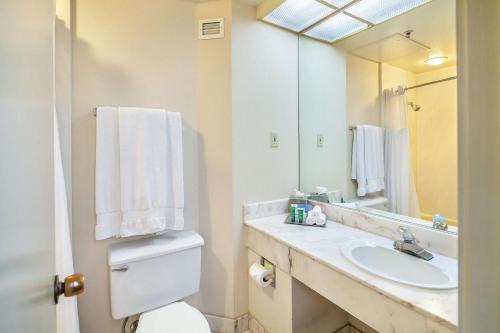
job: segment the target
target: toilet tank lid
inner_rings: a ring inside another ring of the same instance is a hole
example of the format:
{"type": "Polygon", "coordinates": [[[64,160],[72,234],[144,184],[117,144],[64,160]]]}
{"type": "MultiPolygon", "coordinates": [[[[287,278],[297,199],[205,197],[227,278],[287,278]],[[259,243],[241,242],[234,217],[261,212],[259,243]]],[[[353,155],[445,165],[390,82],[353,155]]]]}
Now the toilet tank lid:
{"type": "Polygon", "coordinates": [[[204,240],[200,235],[193,231],[181,231],[179,232],[171,232],[161,235],[147,238],[111,244],[108,249],[108,265],[111,266],[120,265],[131,262],[146,259],[177,252],[204,245],[204,240]]]}

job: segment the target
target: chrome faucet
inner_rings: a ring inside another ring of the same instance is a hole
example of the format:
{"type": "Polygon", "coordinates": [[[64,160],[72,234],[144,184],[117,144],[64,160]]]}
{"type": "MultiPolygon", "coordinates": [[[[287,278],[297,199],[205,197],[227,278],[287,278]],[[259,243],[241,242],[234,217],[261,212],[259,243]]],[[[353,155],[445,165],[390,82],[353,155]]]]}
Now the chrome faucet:
{"type": "Polygon", "coordinates": [[[432,260],[434,256],[428,251],[416,244],[416,240],[414,236],[411,232],[407,227],[399,227],[398,230],[402,236],[403,240],[398,240],[394,241],[394,249],[417,257],[423,259],[427,261],[432,260]]]}
{"type": "Polygon", "coordinates": [[[433,228],[440,230],[446,230],[448,229],[448,225],[447,220],[443,215],[439,214],[436,214],[432,216],[433,228]]]}

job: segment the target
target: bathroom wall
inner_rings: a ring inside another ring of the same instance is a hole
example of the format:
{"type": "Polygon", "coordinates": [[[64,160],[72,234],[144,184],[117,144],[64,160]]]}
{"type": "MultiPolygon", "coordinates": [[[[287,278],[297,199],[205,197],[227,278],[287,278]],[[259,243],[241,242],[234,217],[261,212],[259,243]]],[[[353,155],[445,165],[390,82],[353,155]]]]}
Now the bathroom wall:
{"type": "MultiPolygon", "coordinates": [[[[457,224],[457,193],[458,189],[457,158],[457,80],[453,80],[415,89],[415,102],[422,107],[421,111],[414,114],[411,130],[415,132],[415,139],[414,143],[416,151],[415,156],[416,160],[414,164],[416,185],[419,196],[421,214],[423,218],[431,219],[433,214],[440,213],[446,216],[451,224],[457,224]]],[[[417,84],[433,81],[456,75],[456,66],[415,74],[417,84]]]]}
{"type": "MultiPolygon", "coordinates": [[[[415,74],[406,70],[383,63],[381,66],[381,84],[382,92],[386,89],[395,89],[399,86],[410,86],[414,85],[416,81],[415,74]]],[[[410,90],[406,92],[409,101],[413,100],[415,96],[415,90],[410,90]]]]}
{"type": "Polygon", "coordinates": [[[87,278],[87,291],[78,299],[82,332],[119,332],[121,322],[111,319],[106,254],[108,244],[122,240],[95,241],[94,175],[95,155],[95,119],[92,115],[92,108],[101,105],[126,105],[164,108],[183,113],[183,124],[186,227],[198,230],[206,242],[203,251],[201,291],[187,300],[206,314],[234,318],[248,311],[246,261],[242,239],[242,205],[246,202],[284,197],[298,186],[297,36],[254,20],[254,8],[228,0],[195,3],[181,0],[160,0],[145,2],[132,2],[88,0],[84,2],[77,1],[73,10],[73,94],[72,139],[74,240],[76,269],[85,273],[87,278]],[[225,17],[225,39],[197,40],[197,18],[225,17]],[[269,144],[269,131],[278,132],[281,147],[270,149],[269,144]]]}
{"type": "MultiPolygon", "coordinates": [[[[347,117],[347,126],[353,126],[365,124],[380,126],[380,104],[378,96],[379,94],[379,67],[378,63],[367,60],[351,55],[346,55],[346,71],[347,117]]],[[[355,181],[351,180],[352,160],[352,146],[354,131],[351,131],[346,128],[347,142],[346,147],[347,181],[346,190],[344,194],[344,198],[352,198],[356,197],[357,186],[355,181]]]]}
{"type": "MultiPolygon", "coordinates": [[[[457,130],[456,81],[449,81],[439,84],[407,91],[408,100],[420,105],[422,109],[418,112],[408,111],[411,146],[411,155],[415,181],[420,203],[422,218],[430,219],[432,215],[439,212],[448,217],[451,224],[457,224],[457,130]]],[[[347,117],[349,125],[364,124],[380,125],[379,98],[379,74],[377,64],[354,56],[347,56],[347,117]]],[[[456,66],[417,74],[386,64],[381,64],[380,73],[380,82],[382,90],[395,88],[399,85],[410,86],[456,75],[456,66]]],[[[350,182],[347,193],[349,197],[355,196],[355,183],[350,182]]],[[[352,132],[349,139],[348,158],[352,151],[352,132]]],[[[348,159],[348,169],[350,173],[350,159],[348,159]]]]}
{"type": "Polygon", "coordinates": [[[331,190],[340,190],[345,191],[347,185],[346,178],[347,171],[346,154],[347,139],[346,110],[346,58],[344,53],[332,47],[331,45],[303,37],[299,43],[299,70],[300,146],[300,174],[301,190],[307,193],[315,192],[317,186],[324,186],[331,190]],[[324,136],[323,147],[318,147],[317,140],[318,133],[324,136]]]}
{"type": "Polygon", "coordinates": [[[70,0],[57,0],[55,3],[55,13],[56,15],[54,27],[54,74],[55,96],[55,105],[58,119],[64,176],[65,180],[66,190],[68,194],[68,204],[69,212],[71,212],[71,114],[71,38],[71,33],[70,29],[71,21],[71,11],[70,0]]]}
{"type": "Polygon", "coordinates": [[[498,87],[500,86],[500,27],[498,18],[500,11],[500,2],[494,0],[482,1],[480,7],[474,2],[463,0],[457,0],[458,71],[459,75],[458,85],[459,163],[459,225],[460,262],[459,324],[461,332],[495,332],[500,326],[500,304],[498,295],[500,295],[500,266],[497,261],[500,256],[500,225],[498,219],[500,215],[500,178],[497,173],[500,168],[500,132],[497,127],[500,122],[500,96],[498,87]]]}
{"type": "MultiPolygon", "coordinates": [[[[196,86],[198,152],[199,164],[198,168],[199,186],[197,190],[199,194],[199,230],[206,242],[202,258],[202,277],[200,293],[193,297],[193,304],[202,311],[209,314],[233,318],[235,314],[236,291],[234,277],[235,264],[234,241],[234,224],[232,218],[233,199],[232,194],[232,149],[231,70],[232,4],[230,0],[203,2],[196,6],[196,19],[223,17],[225,21],[225,35],[223,39],[197,41],[196,69],[197,79],[196,86]]],[[[174,50],[180,57],[189,51],[174,50]]]]}
{"type": "MultiPolygon", "coordinates": [[[[95,168],[95,118],[92,114],[92,108],[101,105],[121,105],[159,107],[182,113],[183,120],[184,167],[186,208],[185,213],[187,227],[196,228],[202,224],[212,223],[205,215],[199,216],[199,195],[204,200],[220,200],[207,195],[210,184],[202,183],[198,180],[204,171],[208,177],[213,170],[206,166],[208,162],[199,162],[204,139],[199,130],[196,99],[197,35],[195,4],[187,1],[169,0],[139,1],[101,0],[75,1],[73,12],[73,104],[72,127],[73,224],[75,269],[86,274],[86,292],[79,297],[79,314],[82,333],[99,332],[113,333],[121,331],[121,322],[111,319],[107,259],[106,254],[108,245],[118,240],[96,241],[94,236],[95,222],[94,172],[95,168]]],[[[223,302],[224,291],[206,302],[218,310],[223,302]]],[[[215,256],[210,238],[205,236],[208,240],[203,255],[205,260],[215,256]]],[[[225,267],[221,264],[213,269],[217,271],[216,277],[224,280],[225,267]]],[[[213,279],[215,274],[205,269],[202,277],[213,279]]],[[[218,234],[225,230],[224,222],[219,222],[221,229],[218,234]]],[[[216,208],[203,206],[205,210],[214,212],[216,208]]]]}
{"type": "Polygon", "coordinates": [[[237,1],[233,1],[232,62],[232,101],[233,207],[235,271],[235,312],[237,316],[248,311],[247,256],[243,238],[242,207],[244,203],[288,197],[298,185],[298,120],[297,35],[271,26],[255,20],[255,8],[237,1]],[[270,131],[278,134],[279,148],[270,148],[270,131]]]}
{"type": "MultiPolygon", "coordinates": [[[[391,89],[395,88],[399,85],[410,86],[415,84],[415,74],[390,65],[384,64],[380,64],[351,55],[347,55],[347,117],[348,125],[353,125],[368,124],[378,126],[382,126],[381,110],[381,95],[385,89],[391,89]]],[[[352,198],[357,196],[356,192],[357,188],[356,182],[351,180],[351,163],[353,132],[348,130],[347,153],[347,174],[348,184],[345,198],[352,198]]],[[[414,100],[414,92],[409,90],[408,95],[408,100],[414,100]]],[[[410,120],[413,115],[409,114],[410,120]]]]}
{"type": "Polygon", "coordinates": [[[360,58],[352,55],[346,55],[347,65],[346,73],[347,77],[346,81],[347,87],[347,119],[349,125],[367,124],[380,126],[380,105],[378,97],[379,91],[379,67],[378,63],[360,58]]]}

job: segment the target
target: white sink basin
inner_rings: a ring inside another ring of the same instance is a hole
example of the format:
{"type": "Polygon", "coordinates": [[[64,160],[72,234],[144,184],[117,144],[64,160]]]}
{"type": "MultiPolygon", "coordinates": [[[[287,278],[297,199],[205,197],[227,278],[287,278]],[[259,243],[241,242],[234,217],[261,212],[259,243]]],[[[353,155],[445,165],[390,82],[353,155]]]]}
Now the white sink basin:
{"type": "Polygon", "coordinates": [[[457,277],[456,260],[436,255],[434,259],[428,262],[413,256],[394,250],[390,241],[355,240],[343,243],[341,247],[341,251],[346,258],[359,267],[371,273],[390,280],[408,285],[413,286],[431,289],[450,289],[458,287],[457,277]]]}

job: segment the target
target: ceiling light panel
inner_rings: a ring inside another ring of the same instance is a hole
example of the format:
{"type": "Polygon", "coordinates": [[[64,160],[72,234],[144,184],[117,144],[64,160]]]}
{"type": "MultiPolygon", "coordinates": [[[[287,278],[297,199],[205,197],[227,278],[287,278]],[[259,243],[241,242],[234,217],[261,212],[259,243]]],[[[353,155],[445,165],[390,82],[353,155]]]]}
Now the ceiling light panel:
{"type": "Polygon", "coordinates": [[[357,20],[349,16],[342,13],[339,13],[324,21],[311,29],[305,33],[305,35],[326,41],[332,42],[365,29],[369,26],[365,23],[357,20]]]}
{"type": "Polygon", "coordinates": [[[373,23],[377,24],[404,13],[414,8],[431,1],[432,0],[362,0],[347,9],[347,12],[373,23]]]}
{"type": "Polygon", "coordinates": [[[263,18],[264,21],[276,25],[298,32],[306,28],[330,14],[335,10],[314,0],[287,0],[263,18]]]}

